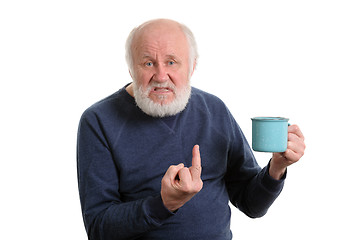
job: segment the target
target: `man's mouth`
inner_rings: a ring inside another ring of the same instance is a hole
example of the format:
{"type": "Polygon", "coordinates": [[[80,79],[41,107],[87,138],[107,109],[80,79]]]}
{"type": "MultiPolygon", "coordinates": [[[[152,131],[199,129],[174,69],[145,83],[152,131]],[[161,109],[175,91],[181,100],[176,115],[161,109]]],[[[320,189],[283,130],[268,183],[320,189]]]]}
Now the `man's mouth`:
{"type": "Polygon", "coordinates": [[[172,89],[165,87],[155,87],[154,89],[153,87],[153,92],[158,93],[167,93],[172,91],[172,89]]]}

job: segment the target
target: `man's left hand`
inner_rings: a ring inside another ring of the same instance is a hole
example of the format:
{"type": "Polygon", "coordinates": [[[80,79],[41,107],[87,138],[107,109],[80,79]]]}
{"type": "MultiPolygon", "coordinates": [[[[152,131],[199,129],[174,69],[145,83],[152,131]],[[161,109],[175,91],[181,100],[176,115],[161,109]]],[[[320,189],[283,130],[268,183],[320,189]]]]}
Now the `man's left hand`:
{"type": "Polygon", "coordinates": [[[306,147],[304,141],[304,137],[300,129],[297,125],[292,125],[288,127],[288,139],[287,150],[282,153],[274,153],[270,165],[269,174],[274,178],[278,180],[283,176],[285,172],[287,167],[298,161],[303,155],[306,147]]]}

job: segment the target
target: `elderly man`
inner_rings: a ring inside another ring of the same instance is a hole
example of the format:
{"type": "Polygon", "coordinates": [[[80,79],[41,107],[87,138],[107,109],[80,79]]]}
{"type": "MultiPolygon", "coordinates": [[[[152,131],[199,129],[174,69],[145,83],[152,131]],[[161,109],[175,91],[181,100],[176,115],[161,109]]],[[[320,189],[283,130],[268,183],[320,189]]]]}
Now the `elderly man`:
{"type": "Polygon", "coordinates": [[[231,239],[229,201],[247,215],[254,218],[263,216],[282,190],[287,167],[301,158],[305,148],[303,135],[296,125],[289,126],[289,140],[287,152],[275,153],[267,166],[262,169],[257,163],[244,135],[224,103],[216,97],[212,95],[190,86],[190,79],[194,71],[197,59],[196,43],[190,30],[182,24],[167,19],[158,19],[147,22],[136,28],[130,33],[126,45],[126,57],[133,82],[87,109],[82,116],[79,124],[77,156],[79,189],[84,221],[89,239],[99,240],[142,239],[213,239],[231,239]]]}

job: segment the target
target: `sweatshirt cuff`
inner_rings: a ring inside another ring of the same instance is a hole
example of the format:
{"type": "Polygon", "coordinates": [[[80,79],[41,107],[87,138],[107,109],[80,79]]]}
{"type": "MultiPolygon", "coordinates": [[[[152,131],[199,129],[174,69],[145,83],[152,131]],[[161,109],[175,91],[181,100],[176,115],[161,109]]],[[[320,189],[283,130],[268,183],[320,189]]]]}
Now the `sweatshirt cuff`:
{"type": "Polygon", "coordinates": [[[159,195],[152,197],[149,198],[145,200],[144,205],[145,214],[158,223],[162,223],[162,222],[175,214],[170,211],[165,207],[161,198],[160,193],[159,195]]]}
{"type": "Polygon", "coordinates": [[[262,179],[262,184],[266,187],[264,188],[269,189],[269,191],[275,192],[279,192],[282,190],[287,173],[287,168],[284,174],[280,180],[277,180],[270,176],[269,172],[270,164],[269,162],[265,169],[264,175],[262,179]]]}

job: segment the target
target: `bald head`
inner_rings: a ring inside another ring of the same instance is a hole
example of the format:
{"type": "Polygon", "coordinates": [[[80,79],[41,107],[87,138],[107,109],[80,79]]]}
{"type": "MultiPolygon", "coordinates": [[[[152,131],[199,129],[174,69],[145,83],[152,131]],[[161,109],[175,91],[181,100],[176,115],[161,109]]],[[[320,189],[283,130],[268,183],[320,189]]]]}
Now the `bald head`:
{"type": "Polygon", "coordinates": [[[167,19],[156,19],[148,21],[133,29],[129,35],[126,44],[126,59],[129,69],[131,73],[133,72],[134,56],[133,51],[138,47],[147,39],[154,39],[156,42],[156,39],[160,39],[164,36],[171,36],[175,38],[183,38],[185,43],[181,46],[188,48],[189,58],[189,65],[192,66],[191,68],[195,67],[196,61],[198,56],[196,43],[193,34],[188,27],[175,21],[167,19]]]}
{"type": "Polygon", "coordinates": [[[146,22],[142,24],[138,27],[136,29],[134,38],[135,37],[141,35],[150,31],[157,31],[165,33],[167,31],[171,31],[176,32],[178,31],[183,32],[181,26],[181,24],[175,21],[168,19],[154,19],[156,20],[151,20],[146,22]]]}

